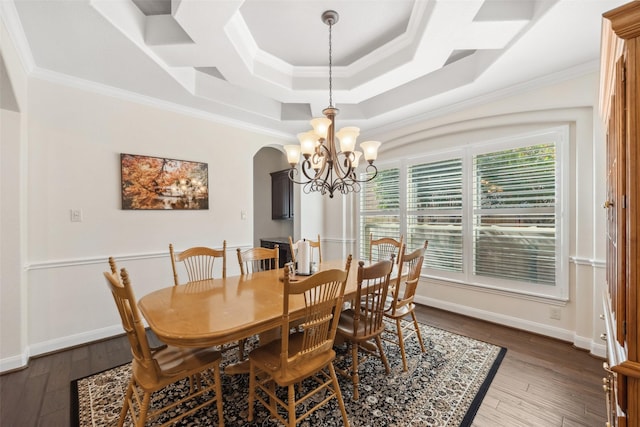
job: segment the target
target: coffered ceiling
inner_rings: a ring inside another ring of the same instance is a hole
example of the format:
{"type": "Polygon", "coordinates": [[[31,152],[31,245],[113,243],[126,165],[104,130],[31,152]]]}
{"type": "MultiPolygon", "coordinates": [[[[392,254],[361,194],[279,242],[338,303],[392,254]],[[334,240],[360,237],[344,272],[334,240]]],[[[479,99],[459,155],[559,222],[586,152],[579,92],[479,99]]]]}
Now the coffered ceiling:
{"type": "Polygon", "coordinates": [[[331,8],[339,13],[339,20],[333,28],[333,103],[340,109],[339,126],[361,126],[363,133],[375,133],[551,81],[565,79],[598,69],[601,14],[625,2],[620,0],[45,0],[0,0],[3,19],[34,76],[124,96],[288,138],[308,129],[308,120],[329,105],[329,27],[320,20],[322,12],[331,8]]]}

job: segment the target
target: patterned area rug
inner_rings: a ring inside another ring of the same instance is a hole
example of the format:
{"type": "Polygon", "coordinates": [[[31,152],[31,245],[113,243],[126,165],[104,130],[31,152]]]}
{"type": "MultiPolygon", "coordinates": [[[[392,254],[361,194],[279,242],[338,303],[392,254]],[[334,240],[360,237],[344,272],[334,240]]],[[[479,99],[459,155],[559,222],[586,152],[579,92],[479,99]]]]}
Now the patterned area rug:
{"type": "MultiPolygon", "coordinates": [[[[404,372],[398,346],[385,342],[385,351],[392,370],[390,375],[386,374],[382,362],[376,358],[371,358],[360,366],[360,400],[352,401],[353,386],[348,378],[338,375],[351,426],[470,426],[484,396],[507,349],[425,325],[420,325],[426,351],[422,354],[416,337],[410,338],[407,343],[408,372],[404,372]]],[[[79,426],[116,426],[130,374],[130,363],[72,382],[72,420],[79,426]]],[[[225,426],[278,426],[261,405],[256,403],[254,423],[247,422],[248,375],[222,375],[222,380],[225,426]]],[[[335,398],[331,404],[324,407],[302,422],[300,426],[338,426],[343,424],[335,398]]],[[[192,426],[218,426],[218,413],[214,408],[205,408],[177,425],[192,426]]],[[[189,386],[187,382],[160,394],[158,401],[189,386]]],[[[222,366],[235,362],[237,351],[225,351],[222,366]]],[[[345,353],[346,347],[336,347],[337,354],[345,353]]]]}

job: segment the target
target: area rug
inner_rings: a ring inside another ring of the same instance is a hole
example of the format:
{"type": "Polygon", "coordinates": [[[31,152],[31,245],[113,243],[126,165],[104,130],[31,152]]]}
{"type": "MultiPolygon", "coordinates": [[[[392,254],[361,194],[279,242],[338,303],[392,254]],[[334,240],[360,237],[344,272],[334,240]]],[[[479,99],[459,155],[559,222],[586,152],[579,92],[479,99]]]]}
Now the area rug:
{"type": "MultiPolygon", "coordinates": [[[[408,371],[403,373],[401,355],[397,346],[384,342],[384,348],[392,370],[388,376],[380,359],[370,359],[360,367],[360,400],[352,401],[353,386],[348,378],[338,376],[349,419],[352,426],[470,426],[486,392],[505,354],[506,349],[426,325],[420,325],[426,351],[422,353],[416,337],[410,337],[406,344],[408,371]]],[[[71,382],[73,421],[79,426],[116,426],[131,371],[130,363],[71,382]]],[[[279,425],[260,404],[255,404],[254,423],[247,422],[248,375],[222,375],[224,415],[225,426],[274,426],[279,425]]],[[[300,426],[339,426],[343,424],[335,399],[329,404],[302,422],[300,426]]],[[[218,426],[218,416],[215,406],[210,408],[205,408],[178,424],[184,426],[218,426]]],[[[226,351],[221,366],[236,362],[237,351],[226,351]]],[[[347,347],[337,347],[337,353],[345,352],[347,347]]],[[[169,396],[178,391],[169,390],[162,395],[169,396]]],[[[188,382],[174,388],[188,388],[188,382]]]]}

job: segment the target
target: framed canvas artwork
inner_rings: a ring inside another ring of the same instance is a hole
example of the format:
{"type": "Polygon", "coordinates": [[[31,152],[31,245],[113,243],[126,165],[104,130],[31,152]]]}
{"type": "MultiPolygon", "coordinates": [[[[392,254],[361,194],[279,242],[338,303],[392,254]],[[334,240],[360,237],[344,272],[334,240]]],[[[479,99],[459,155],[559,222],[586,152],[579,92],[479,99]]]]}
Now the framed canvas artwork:
{"type": "Polygon", "coordinates": [[[121,153],[121,164],[122,210],[195,210],[208,209],[208,167],[207,163],[128,154],[121,153]]]}

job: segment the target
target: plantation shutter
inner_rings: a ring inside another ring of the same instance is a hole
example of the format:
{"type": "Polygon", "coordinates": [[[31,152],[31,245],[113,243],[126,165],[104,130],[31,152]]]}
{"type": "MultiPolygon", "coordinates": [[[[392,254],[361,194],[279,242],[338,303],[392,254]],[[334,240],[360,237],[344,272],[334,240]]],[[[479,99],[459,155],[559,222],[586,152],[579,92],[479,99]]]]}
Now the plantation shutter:
{"type": "Polygon", "coordinates": [[[423,245],[425,240],[430,241],[425,256],[425,266],[432,269],[455,272],[463,272],[463,238],[462,234],[463,198],[462,159],[457,158],[443,161],[426,163],[410,166],[407,172],[407,251],[411,251],[423,245]]]}
{"type": "Polygon", "coordinates": [[[476,275],[507,279],[539,284],[556,285],[556,147],[554,142],[488,153],[474,156],[473,221],[473,271],[476,275]]]}
{"type": "MultiPolygon", "coordinates": [[[[384,237],[391,237],[398,240],[400,233],[400,170],[396,168],[378,169],[378,174],[375,179],[362,185],[362,190],[360,194],[360,257],[368,260],[369,250],[369,243],[371,232],[375,240],[384,237]]],[[[363,174],[362,179],[367,176],[363,174]]]]}

